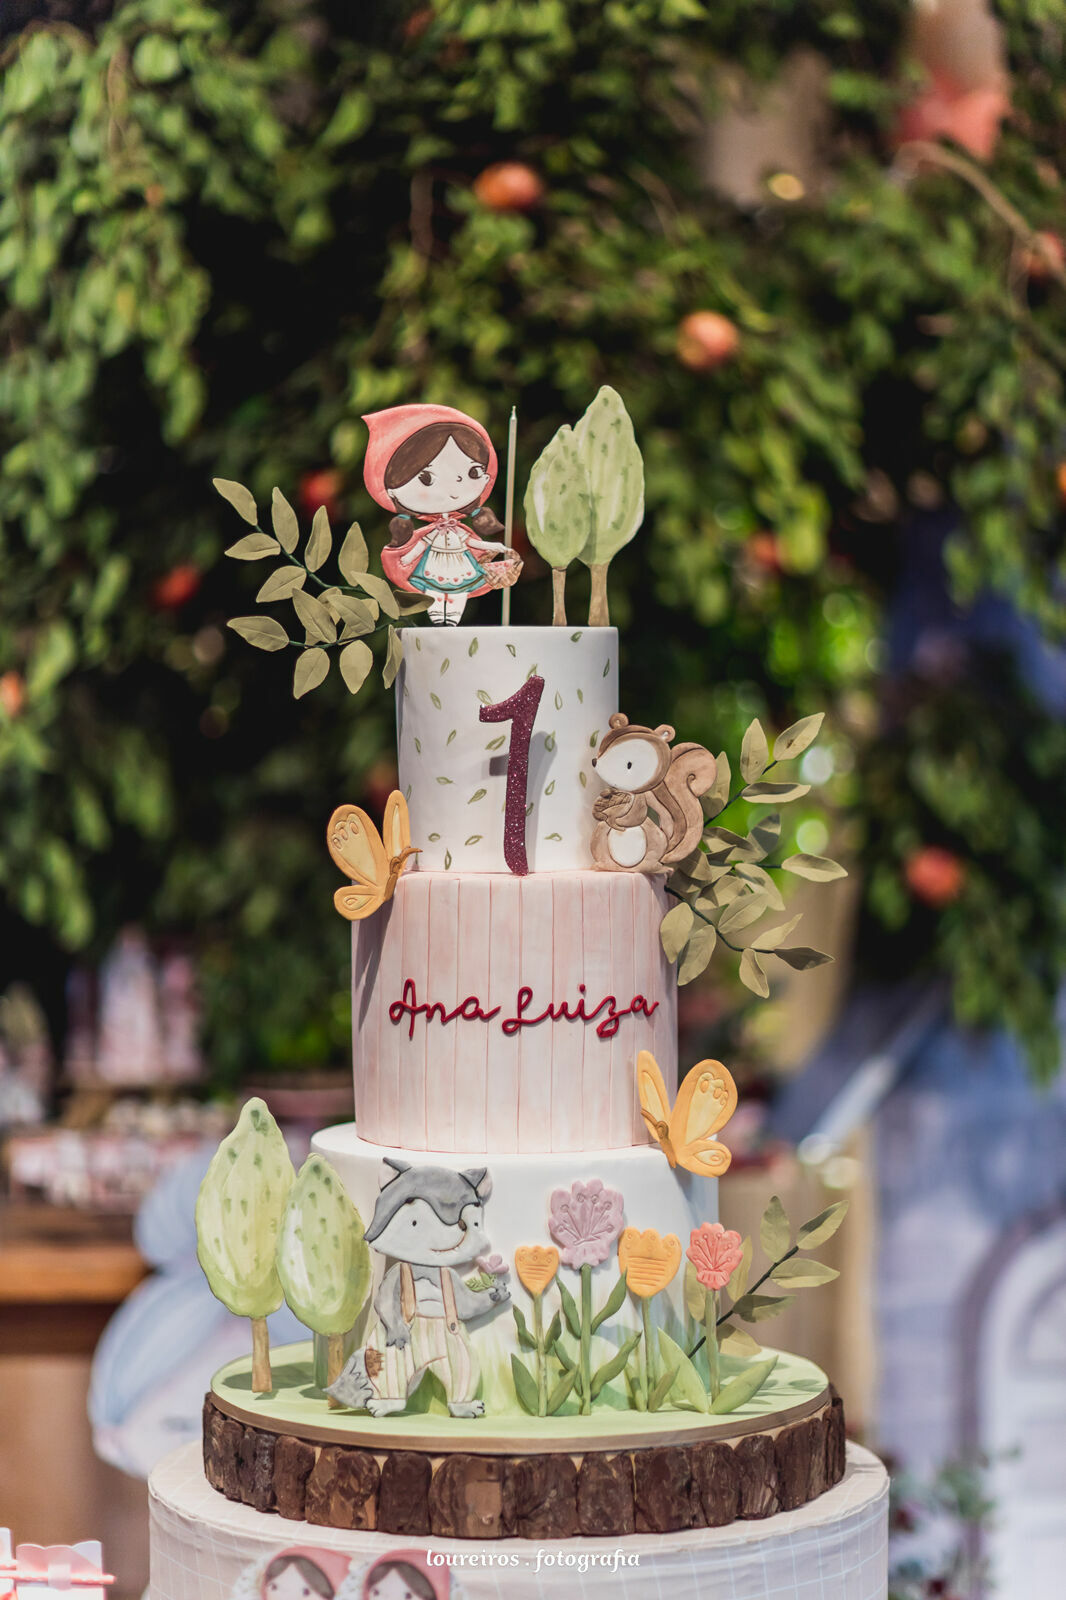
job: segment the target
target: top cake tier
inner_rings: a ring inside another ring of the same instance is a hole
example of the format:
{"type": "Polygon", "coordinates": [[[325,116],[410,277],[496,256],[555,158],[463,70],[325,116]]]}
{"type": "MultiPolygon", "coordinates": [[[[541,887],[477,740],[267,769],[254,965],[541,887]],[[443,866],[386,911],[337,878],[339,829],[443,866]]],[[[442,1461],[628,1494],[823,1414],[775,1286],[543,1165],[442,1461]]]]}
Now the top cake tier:
{"type": "Polygon", "coordinates": [[[489,627],[403,629],[404,658],[396,682],[400,788],[409,802],[412,840],[420,849],[420,870],[505,873],[504,828],[508,763],[514,752],[513,723],[480,721],[481,708],[505,701],[535,675],[545,680],[530,743],[525,799],[528,868],[534,872],[570,871],[591,867],[592,801],[602,789],[590,766],[598,743],[618,706],[618,637],[615,628],[489,627]]]}

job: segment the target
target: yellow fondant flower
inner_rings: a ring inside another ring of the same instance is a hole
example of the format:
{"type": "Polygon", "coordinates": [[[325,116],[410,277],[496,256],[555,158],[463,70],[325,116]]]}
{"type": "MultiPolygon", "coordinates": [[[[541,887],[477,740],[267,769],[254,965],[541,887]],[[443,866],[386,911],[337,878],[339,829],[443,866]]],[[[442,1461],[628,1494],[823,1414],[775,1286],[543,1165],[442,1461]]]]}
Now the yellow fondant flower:
{"type": "Polygon", "coordinates": [[[643,1231],[630,1227],[623,1231],[619,1240],[618,1253],[619,1265],[626,1277],[627,1289],[643,1301],[659,1293],[672,1281],[678,1270],[681,1260],[681,1245],[676,1235],[670,1234],[663,1238],[654,1228],[643,1231]]]}
{"type": "Polygon", "coordinates": [[[542,1294],[554,1279],[559,1265],[559,1252],[554,1247],[526,1246],[516,1249],[514,1258],[516,1271],[520,1282],[531,1295],[536,1296],[542,1294]]]}

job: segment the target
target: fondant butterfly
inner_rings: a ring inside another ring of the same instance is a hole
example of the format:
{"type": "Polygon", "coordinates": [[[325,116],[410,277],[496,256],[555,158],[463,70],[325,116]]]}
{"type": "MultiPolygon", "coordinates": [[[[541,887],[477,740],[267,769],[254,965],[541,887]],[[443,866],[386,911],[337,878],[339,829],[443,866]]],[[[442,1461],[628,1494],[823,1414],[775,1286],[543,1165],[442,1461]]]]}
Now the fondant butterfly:
{"type": "Polygon", "coordinates": [[[699,1063],[683,1080],[672,1108],[660,1068],[649,1051],[641,1051],[638,1056],[637,1075],[642,1117],[673,1168],[679,1165],[696,1174],[719,1176],[727,1170],[732,1160],[730,1149],[712,1136],[728,1122],[737,1106],[737,1089],[730,1072],[720,1062],[709,1060],[699,1063]]]}
{"type": "Polygon", "coordinates": [[[333,900],[337,911],[351,922],[373,915],[393,895],[396,884],[410,857],[420,852],[411,846],[409,812],[402,792],[393,791],[386,804],[381,836],[365,811],[355,805],[342,805],[335,810],[328,825],[327,836],[329,852],[335,864],[353,883],[336,891],[333,900]]]}

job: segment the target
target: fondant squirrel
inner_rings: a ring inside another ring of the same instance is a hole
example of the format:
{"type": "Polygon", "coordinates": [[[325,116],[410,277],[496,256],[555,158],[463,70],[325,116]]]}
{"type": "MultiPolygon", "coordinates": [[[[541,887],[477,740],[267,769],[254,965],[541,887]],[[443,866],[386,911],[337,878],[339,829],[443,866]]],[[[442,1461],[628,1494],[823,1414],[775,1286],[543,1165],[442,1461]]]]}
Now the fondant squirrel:
{"type": "Polygon", "coordinates": [[[702,746],[693,742],[671,745],[676,731],[667,724],[654,729],[630,723],[623,713],[611,715],[609,729],[600,742],[592,765],[608,788],[592,806],[596,824],[591,843],[594,865],[600,869],[638,871],[651,874],[668,871],[695,849],[704,829],[704,816],[699,797],[713,786],[717,769],[716,758],[702,746]]]}
{"type": "Polygon", "coordinates": [[[374,1301],[377,1320],[365,1346],[351,1355],[328,1393],[344,1405],[380,1416],[401,1412],[427,1370],[436,1372],[444,1386],[451,1416],[471,1417],[483,1414],[485,1404],[475,1397],[480,1376],[477,1360],[463,1325],[510,1299],[507,1287],[498,1281],[487,1291],[472,1291],[454,1269],[489,1251],[483,1209],[492,1192],[491,1177],[485,1167],[458,1172],[442,1167],[415,1168],[391,1156],[385,1160],[380,1191],[366,1241],[394,1261],[385,1274],[374,1301]]]}

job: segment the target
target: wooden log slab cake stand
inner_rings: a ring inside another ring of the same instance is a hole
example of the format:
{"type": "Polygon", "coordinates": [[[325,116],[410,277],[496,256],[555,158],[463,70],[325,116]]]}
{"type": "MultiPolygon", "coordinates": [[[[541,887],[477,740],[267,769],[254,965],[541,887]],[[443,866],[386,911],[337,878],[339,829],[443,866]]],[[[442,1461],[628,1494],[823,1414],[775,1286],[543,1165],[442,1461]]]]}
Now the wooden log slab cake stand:
{"type": "Polygon", "coordinates": [[[454,1452],[410,1447],[417,1439],[384,1448],[370,1438],[360,1445],[338,1442],[344,1434],[327,1426],[303,1430],[303,1436],[242,1417],[241,1408],[210,1393],[204,1405],[204,1467],[209,1484],[230,1499],[286,1519],[346,1530],[374,1530],[399,1536],[471,1539],[605,1537],[719,1527],[796,1509],[838,1483],[845,1471],[845,1422],[840,1397],[831,1387],[770,1417],[722,1420],[676,1429],[657,1445],[625,1443],[626,1436],[579,1448],[535,1451],[535,1441],[508,1440],[509,1454],[493,1453],[489,1445],[454,1452]]]}

